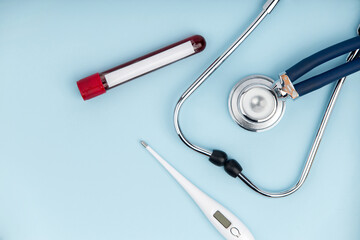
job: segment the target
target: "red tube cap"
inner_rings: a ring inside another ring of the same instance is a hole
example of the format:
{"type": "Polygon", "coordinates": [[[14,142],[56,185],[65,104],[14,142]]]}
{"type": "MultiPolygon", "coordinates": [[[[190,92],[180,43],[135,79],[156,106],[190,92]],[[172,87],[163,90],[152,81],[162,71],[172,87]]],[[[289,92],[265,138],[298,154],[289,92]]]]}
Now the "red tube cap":
{"type": "Polygon", "coordinates": [[[106,90],[104,87],[100,76],[99,73],[97,73],[77,81],[77,85],[82,96],[84,100],[88,100],[92,98],[102,94],[106,92],[106,90]]]}

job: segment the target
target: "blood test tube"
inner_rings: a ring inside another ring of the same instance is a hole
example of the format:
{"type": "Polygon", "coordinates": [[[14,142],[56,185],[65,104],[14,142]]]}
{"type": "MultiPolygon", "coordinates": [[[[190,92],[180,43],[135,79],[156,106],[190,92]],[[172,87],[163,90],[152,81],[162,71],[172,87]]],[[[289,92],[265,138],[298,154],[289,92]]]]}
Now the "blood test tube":
{"type": "Polygon", "coordinates": [[[107,90],[131,80],[182,59],[200,52],[204,50],[206,45],[205,39],[201,35],[196,35],[173,44],[128,62],[103,72],[97,73],[77,81],[77,85],[84,100],[88,100],[102,94],[107,90]]]}

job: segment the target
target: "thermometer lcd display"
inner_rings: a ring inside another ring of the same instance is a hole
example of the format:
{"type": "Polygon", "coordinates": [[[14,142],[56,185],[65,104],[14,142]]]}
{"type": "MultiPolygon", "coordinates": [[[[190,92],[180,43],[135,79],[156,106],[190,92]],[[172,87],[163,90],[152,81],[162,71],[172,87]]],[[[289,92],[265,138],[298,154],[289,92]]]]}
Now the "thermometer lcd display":
{"type": "Polygon", "coordinates": [[[213,215],[215,219],[219,221],[226,229],[231,225],[231,223],[220,211],[216,211],[214,215],[213,215]]]}

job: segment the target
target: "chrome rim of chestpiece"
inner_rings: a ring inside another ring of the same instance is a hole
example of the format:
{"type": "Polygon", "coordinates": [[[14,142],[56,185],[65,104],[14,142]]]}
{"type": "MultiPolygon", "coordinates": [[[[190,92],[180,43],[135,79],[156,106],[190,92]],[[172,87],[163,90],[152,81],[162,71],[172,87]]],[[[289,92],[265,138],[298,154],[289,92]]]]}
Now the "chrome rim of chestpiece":
{"type": "Polygon", "coordinates": [[[269,77],[258,75],[254,75],[245,78],[235,85],[230,94],[228,104],[230,113],[235,122],[246,130],[258,132],[266,130],[274,126],[279,122],[283,115],[286,107],[285,99],[279,99],[279,98],[273,88],[274,81],[269,77]]]}

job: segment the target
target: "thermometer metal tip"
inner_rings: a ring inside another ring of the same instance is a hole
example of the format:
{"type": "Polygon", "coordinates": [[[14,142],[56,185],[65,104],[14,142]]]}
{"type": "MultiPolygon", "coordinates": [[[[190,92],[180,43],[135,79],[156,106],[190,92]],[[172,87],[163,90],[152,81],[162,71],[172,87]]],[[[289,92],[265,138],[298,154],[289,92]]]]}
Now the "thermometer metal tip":
{"type": "Polygon", "coordinates": [[[142,146],[144,146],[146,149],[148,146],[149,145],[145,142],[141,140],[140,142],[142,146]]]}
{"type": "Polygon", "coordinates": [[[170,174],[184,189],[190,196],[199,207],[208,219],[218,231],[222,234],[225,239],[230,240],[255,240],[251,233],[243,223],[234,215],[228,210],[220,204],[211,198],[199,189],[183,176],[175,169],[164,159],[144,141],[139,141],[145,148],[170,174]]]}

